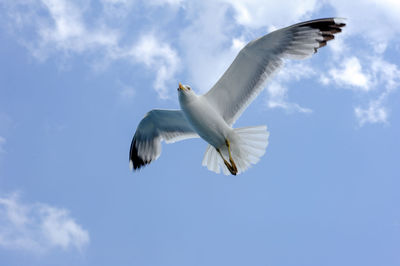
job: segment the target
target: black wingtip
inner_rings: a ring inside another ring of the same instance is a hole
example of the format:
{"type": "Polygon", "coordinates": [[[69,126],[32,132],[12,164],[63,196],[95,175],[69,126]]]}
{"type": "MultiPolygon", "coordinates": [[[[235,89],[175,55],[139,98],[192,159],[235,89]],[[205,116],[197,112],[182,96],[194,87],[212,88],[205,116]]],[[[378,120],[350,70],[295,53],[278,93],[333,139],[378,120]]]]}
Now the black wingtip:
{"type": "Polygon", "coordinates": [[[152,160],[146,161],[148,160],[144,160],[138,155],[138,151],[136,145],[136,141],[134,137],[131,144],[129,157],[130,167],[133,170],[138,170],[142,167],[150,163],[151,161],[152,160]]]}
{"type": "Polygon", "coordinates": [[[345,26],[344,19],[340,18],[323,18],[325,19],[320,19],[312,20],[296,24],[295,26],[302,27],[309,27],[311,28],[320,30],[321,33],[323,38],[322,40],[318,40],[319,44],[319,48],[315,48],[315,52],[317,52],[317,49],[322,48],[320,47],[326,46],[327,42],[334,39],[334,34],[340,33],[342,30],[341,28],[345,26]]]}

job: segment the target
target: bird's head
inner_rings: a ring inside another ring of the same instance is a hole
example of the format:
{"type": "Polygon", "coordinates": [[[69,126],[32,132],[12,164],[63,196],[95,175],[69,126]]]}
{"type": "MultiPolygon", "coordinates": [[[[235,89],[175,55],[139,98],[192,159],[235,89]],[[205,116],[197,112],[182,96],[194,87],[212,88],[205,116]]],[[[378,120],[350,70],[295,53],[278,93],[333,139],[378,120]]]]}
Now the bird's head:
{"type": "Polygon", "coordinates": [[[196,97],[196,95],[189,85],[183,85],[180,83],[179,82],[178,93],[179,99],[187,102],[196,97]]]}

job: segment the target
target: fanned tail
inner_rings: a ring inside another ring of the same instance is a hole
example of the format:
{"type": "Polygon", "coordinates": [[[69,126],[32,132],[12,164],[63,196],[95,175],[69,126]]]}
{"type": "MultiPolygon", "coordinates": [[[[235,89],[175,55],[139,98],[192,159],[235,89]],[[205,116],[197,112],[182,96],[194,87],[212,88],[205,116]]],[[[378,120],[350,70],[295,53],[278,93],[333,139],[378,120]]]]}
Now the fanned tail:
{"type": "MultiPolygon", "coordinates": [[[[260,158],[265,152],[268,142],[269,133],[266,126],[256,126],[254,127],[247,127],[234,129],[234,135],[227,137],[229,138],[232,157],[238,169],[238,174],[243,172],[249,168],[252,164],[256,164],[260,159],[260,158]]],[[[226,175],[230,174],[221,157],[213,146],[209,145],[206,150],[202,163],[202,165],[207,167],[211,171],[218,173],[222,172],[226,175]]],[[[227,146],[225,145],[219,149],[227,161],[229,157],[227,146]]]]}

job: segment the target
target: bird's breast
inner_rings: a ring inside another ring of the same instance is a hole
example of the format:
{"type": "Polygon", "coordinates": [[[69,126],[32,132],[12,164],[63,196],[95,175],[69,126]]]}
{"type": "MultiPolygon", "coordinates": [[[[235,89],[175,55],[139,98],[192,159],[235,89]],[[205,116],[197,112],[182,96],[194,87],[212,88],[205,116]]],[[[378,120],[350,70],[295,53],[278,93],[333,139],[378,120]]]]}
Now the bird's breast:
{"type": "Polygon", "coordinates": [[[197,133],[200,136],[209,143],[215,147],[218,148],[225,144],[225,139],[231,130],[231,129],[227,124],[220,114],[209,104],[206,98],[200,96],[194,100],[187,103],[181,103],[181,107],[186,118],[197,133]]]}

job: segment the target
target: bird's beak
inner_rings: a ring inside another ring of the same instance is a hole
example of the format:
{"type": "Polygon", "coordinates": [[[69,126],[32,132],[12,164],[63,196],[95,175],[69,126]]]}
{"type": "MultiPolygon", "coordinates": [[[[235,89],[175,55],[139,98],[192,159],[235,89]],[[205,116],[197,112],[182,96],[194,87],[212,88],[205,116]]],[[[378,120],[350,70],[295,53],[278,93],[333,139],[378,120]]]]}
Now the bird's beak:
{"type": "Polygon", "coordinates": [[[179,89],[184,90],[186,90],[184,86],[180,83],[179,84],[179,89]]]}

